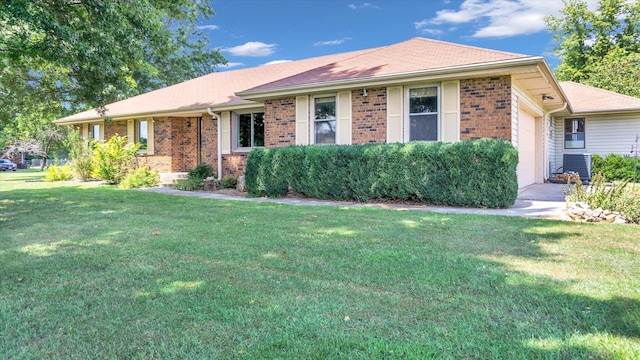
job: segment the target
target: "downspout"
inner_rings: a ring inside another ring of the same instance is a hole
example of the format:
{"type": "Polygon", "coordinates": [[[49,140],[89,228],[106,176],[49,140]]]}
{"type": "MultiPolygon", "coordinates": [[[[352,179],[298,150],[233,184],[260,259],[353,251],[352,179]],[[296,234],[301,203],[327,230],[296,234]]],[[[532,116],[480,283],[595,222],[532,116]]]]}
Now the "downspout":
{"type": "Polygon", "coordinates": [[[207,107],[207,111],[209,115],[211,115],[213,119],[217,120],[217,179],[220,180],[222,179],[222,164],[221,141],[222,138],[221,133],[221,126],[220,117],[212,111],[211,107],[207,107]]]}
{"type": "MultiPolygon", "coordinates": [[[[547,119],[548,116],[554,113],[556,113],[562,111],[566,109],[569,103],[565,101],[562,107],[552,110],[548,111],[544,113],[543,121],[547,124],[548,124],[547,119]]],[[[545,142],[547,142],[544,147],[545,157],[546,157],[548,162],[549,162],[548,153],[549,149],[548,148],[548,130],[544,133],[545,138],[545,142]]],[[[550,170],[549,168],[550,164],[547,164],[544,169],[544,179],[548,179],[550,175],[550,170]]]]}

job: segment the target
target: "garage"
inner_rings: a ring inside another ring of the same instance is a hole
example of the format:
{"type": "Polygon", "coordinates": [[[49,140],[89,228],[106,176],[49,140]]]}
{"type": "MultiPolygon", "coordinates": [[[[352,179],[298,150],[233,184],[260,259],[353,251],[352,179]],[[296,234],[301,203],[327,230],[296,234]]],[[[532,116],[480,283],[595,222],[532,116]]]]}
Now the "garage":
{"type": "Polygon", "coordinates": [[[517,168],[518,182],[519,188],[535,183],[536,179],[536,122],[535,117],[522,110],[520,110],[518,114],[518,139],[519,163],[517,168]]]}

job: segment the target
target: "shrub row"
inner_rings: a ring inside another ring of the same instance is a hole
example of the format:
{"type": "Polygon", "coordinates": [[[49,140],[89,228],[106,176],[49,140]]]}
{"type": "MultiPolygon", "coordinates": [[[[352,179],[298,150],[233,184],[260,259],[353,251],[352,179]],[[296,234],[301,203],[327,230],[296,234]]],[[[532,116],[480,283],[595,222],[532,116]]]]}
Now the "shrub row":
{"type": "Polygon", "coordinates": [[[640,178],[640,160],[633,157],[626,157],[626,158],[619,154],[614,154],[612,153],[603,158],[601,155],[595,154],[592,157],[592,174],[602,174],[607,181],[630,180],[634,180],[634,169],[636,161],[639,162],[638,167],[636,170],[636,174],[637,178],[640,178]]]}
{"type": "Polygon", "coordinates": [[[298,146],[253,150],[248,156],[245,178],[249,196],[263,196],[276,197],[286,195],[289,191],[304,196],[321,199],[366,201],[375,200],[408,200],[440,205],[501,208],[512,205],[515,201],[518,189],[516,171],[518,160],[517,150],[507,141],[485,139],[474,141],[465,141],[453,143],[425,143],[360,145],[298,146]]]}

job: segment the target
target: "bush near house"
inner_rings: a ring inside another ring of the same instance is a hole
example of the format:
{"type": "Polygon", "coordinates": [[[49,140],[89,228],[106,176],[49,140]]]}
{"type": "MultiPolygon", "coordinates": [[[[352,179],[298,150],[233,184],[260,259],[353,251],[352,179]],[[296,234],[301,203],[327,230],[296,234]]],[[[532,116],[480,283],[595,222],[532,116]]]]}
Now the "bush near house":
{"type": "Polygon", "coordinates": [[[125,189],[138,188],[149,187],[153,187],[157,186],[160,182],[160,178],[158,170],[154,170],[147,166],[146,166],[131,171],[127,173],[122,181],[119,186],[125,189]]]}
{"type": "Polygon", "coordinates": [[[515,201],[518,189],[516,171],[518,160],[517,150],[507,141],[487,139],[450,143],[438,142],[434,143],[418,142],[406,144],[347,145],[286,147],[267,149],[254,149],[248,156],[245,178],[249,196],[283,196],[290,191],[297,194],[320,199],[365,201],[376,200],[407,200],[442,205],[498,208],[512,205],[515,201]]]}
{"type": "Polygon", "coordinates": [[[138,143],[128,143],[126,136],[119,136],[117,134],[104,143],[100,142],[96,143],[93,153],[93,176],[103,180],[110,184],[119,184],[130,170],[136,168],[136,157],[140,144],[138,143]]]}
{"type": "MultiPolygon", "coordinates": [[[[600,154],[594,154],[592,157],[592,174],[602,174],[607,181],[630,180],[634,180],[634,168],[636,165],[636,161],[640,161],[640,159],[636,159],[633,157],[624,157],[621,155],[612,153],[603,158],[600,154]]],[[[636,176],[640,179],[640,167],[638,167],[636,171],[636,176]]]]}

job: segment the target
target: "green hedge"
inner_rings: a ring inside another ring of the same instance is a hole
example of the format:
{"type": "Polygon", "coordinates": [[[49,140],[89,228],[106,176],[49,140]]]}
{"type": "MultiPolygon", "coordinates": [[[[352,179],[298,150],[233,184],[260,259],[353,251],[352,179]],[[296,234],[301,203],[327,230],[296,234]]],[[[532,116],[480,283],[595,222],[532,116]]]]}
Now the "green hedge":
{"type": "MultiPolygon", "coordinates": [[[[607,181],[630,180],[631,182],[634,178],[634,168],[636,160],[634,157],[626,157],[626,158],[619,154],[614,154],[612,153],[603,158],[601,155],[595,154],[592,157],[592,174],[602,174],[607,181]]],[[[636,175],[640,179],[640,159],[638,159],[638,167],[636,175]]]]}
{"type": "Polygon", "coordinates": [[[255,149],[248,154],[245,179],[249,195],[275,197],[284,196],[290,191],[296,194],[319,199],[368,201],[373,200],[408,200],[440,205],[501,208],[512,205],[515,201],[518,189],[516,171],[518,160],[517,150],[507,141],[485,139],[474,141],[465,141],[453,143],[430,143],[418,142],[405,144],[347,145],[319,146],[295,146],[267,149],[255,149]]]}

